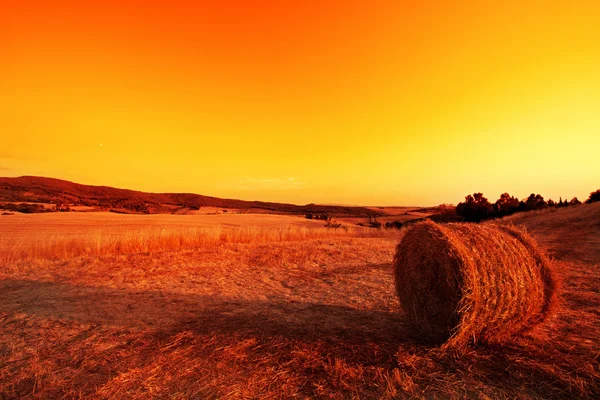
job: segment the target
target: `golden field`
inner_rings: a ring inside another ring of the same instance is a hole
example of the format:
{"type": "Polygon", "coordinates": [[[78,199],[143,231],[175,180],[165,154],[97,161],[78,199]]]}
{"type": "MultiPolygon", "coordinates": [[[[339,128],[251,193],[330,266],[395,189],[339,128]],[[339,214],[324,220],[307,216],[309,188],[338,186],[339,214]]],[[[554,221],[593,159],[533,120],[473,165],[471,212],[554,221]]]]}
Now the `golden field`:
{"type": "Polygon", "coordinates": [[[2,217],[0,228],[0,260],[15,261],[34,258],[59,259],[72,256],[93,255],[151,253],[212,246],[222,243],[261,243],[308,239],[344,237],[370,237],[395,236],[395,232],[377,231],[363,227],[343,225],[336,229],[326,228],[324,222],[286,215],[266,214],[231,214],[183,216],[162,214],[145,216],[96,212],[83,213],[16,214],[2,217]]]}
{"type": "Polygon", "coordinates": [[[558,312],[543,325],[503,346],[484,345],[448,352],[415,341],[394,291],[392,260],[402,231],[353,228],[325,229],[322,222],[277,215],[126,215],[103,213],[78,213],[0,216],[0,398],[466,398],[597,398],[600,394],[600,270],[600,203],[547,212],[517,214],[508,221],[526,228],[555,259],[555,267],[564,282],[558,312]]]}

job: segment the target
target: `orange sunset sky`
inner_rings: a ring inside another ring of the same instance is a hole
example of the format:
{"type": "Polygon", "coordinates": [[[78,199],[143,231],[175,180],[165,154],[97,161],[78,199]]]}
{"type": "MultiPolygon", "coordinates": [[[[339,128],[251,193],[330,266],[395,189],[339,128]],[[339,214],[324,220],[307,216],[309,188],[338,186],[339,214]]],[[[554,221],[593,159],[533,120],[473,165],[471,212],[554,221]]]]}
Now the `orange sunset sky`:
{"type": "Polygon", "coordinates": [[[521,198],[533,192],[552,198],[578,196],[581,200],[600,187],[600,3],[596,1],[308,1],[0,1],[0,176],[41,175],[87,183],[151,191],[183,191],[223,197],[304,203],[313,202],[382,205],[430,205],[460,202],[466,194],[481,190],[493,201],[505,190],[521,198]]]}

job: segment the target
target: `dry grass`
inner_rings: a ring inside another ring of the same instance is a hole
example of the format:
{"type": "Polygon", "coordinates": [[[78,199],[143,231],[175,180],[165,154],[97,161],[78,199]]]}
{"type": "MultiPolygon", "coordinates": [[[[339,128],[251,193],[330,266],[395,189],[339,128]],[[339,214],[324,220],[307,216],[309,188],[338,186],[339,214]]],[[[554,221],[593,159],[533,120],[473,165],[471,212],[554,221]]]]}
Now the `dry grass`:
{"type": "Polygon", "coordinates": [[[313,228],[293,226],[275,227],[237,227],[223,228],[219,226],[210,228],[164,229],[151,229],[122,232],[118,235],[104,235],[100,232],[72,237],[64,235],[36,236],[34,232],[30,232],[30,238],[15,238],[5,237],[0,243],[0,262],[4,263],[25,261],[38,258],[49,259],[66,259],[78,256],[100,256],[124,254],[153,253],[215,246],[221,243],[268,243],[330,238],[356,238],[397,237],[399,233],[389,230],[354,227],[326,228],[313,228]]]}
{"type": "Polygon", "coordinates": [[[548,209],[514,214],[501,220],[502,223],[518,224],[527,228],[548,249],[554,257],[574,263],[583,262],[587,264],[600,264],[600,203],[594,203],[558,209],[548,209]]]}
{"type": "MultiPolygon", "coordinates": [[[[80,255],[68,258],[3,261],[0,265],[0,398],[335,398],[506,398],[533,399],[596,398],[600,396],[599,340],[600,322],[600,260],[591,253],[564,261],[548,237],[557,233],[540,231],[535,236],[542,243],[550,243],[549,251],[557,256],[558,274],[564,279],[563,306],[548,322],[501,346],[484,345],[448,352],[415,342],[394,292],[392,260],[399,237],[329,237],[269,242],[219,241],[209,245],[149,253],[80,255]]],[[[577,248],[578,225],[566,222],[561,228],[564,246],[577,248]]]]}
{"type": "Polygon", "coordinates": [[[504,343],[511,340],[513,336],[531,328],[536,324],[546,319],[555,308],[557,284],[549,261],[530,237],[523,231],[513,226],[504,226],[465,224],[452,224],[440,225],[429,221],[416,224],[408,230],[399,244],[394,259],[396,287],[397,294],[411,324],[420,335],[427,339],[439,342],[448,340],[443,347],[462,347],[471,342],[504,343]]]}

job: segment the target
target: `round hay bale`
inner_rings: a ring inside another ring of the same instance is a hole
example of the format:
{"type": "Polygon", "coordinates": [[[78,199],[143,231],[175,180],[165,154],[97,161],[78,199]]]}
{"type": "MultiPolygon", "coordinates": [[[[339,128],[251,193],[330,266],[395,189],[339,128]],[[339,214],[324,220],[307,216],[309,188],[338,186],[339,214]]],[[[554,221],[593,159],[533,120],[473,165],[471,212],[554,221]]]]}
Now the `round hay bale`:
{"type": "Polygon", "coordinates": [[[440,225],[430,221],[412,225],[397,247],[394,262],[396,291],[408,320],[422,339],[438,342],[446,342],[445,347],[459,347],[471,342],[499,343],[538,324],[548,316],[556,302],[556,281],[549,261],[530,236],[525,232],[513,226],[504,226],[489,224],[450,224],[440,225]]]}

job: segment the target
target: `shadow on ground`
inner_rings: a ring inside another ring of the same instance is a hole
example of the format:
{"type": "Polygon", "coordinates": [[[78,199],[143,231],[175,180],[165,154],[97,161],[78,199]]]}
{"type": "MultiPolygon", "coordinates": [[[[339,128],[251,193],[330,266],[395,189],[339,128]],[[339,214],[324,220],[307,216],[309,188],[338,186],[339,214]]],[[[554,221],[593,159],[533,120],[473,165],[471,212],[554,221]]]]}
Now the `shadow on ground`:
{"type": "MultiPolygon", "coordinates": [[[[193,332],[199,335],[230,334],[245,334],[263,338],[275,336],[289,340],[312,342],[316,341],[342,345],[359,345],[369,342],[375,343],[388,354],[390,364],[399,343],[410,338],[409,332],[399,312],[375,310],[362,310],[344,306],[294,302],[275,299],[265,301],[227,298],[227,297],[152,291],[139,292],[103,287],[81,286],[66,283],[8,279],[0,282],[0,313],[24,314],[88,324],[118,328],[152,330],[159,336],[185,331],[193,332]]],[[[371,357],[365,354],[363,360],[368,363],[371,357]]]]}
{"type": "MultiPolygon", "coordinates": [[[[511,397],[593,397],[598,391],[593,357],[552,346],[547,342],[539,344],[526,338],[504,347],[484,347],[461,354],[447,354],[413,342],[409,328],[400,313],[383,310],[363,310],[345,306],[294,302],[276,298],[266,301],[166,292],[139,292],[103,287],[79,286],[66,283],[3,279],[0,283],[0,315],[24,314],[35,317],[111,329],[115,332],[135,332],[133,338],[115,347],[89,355],[98,362],[94,369],[79,371],[80,380],[87,388],[116,385],[111,379],[117,374],[129,371],[142,371],[154,362],[157,369],[180,353],[186,356],[169,367],[172,375],[199,368],[188,366],[189,360],[202,360],[204,371],[227,367],[232,380],[242,381],[252,374],[255,367],[288,370],[306,382],[300,391],[307,396],[316,396],[315,388],[325,385],[331,393],[346,390],[338,385],[341,374],[352,374],[357,382],[376,382],[362,392],[363,397],[378,397],[381,393],[384,376],[387,384],[396,371],[402,371],[406,393],[418,396],[447,395],[449,389],[454,396],[496,395],[511,397]],[[241,349],[240,343],[250,343],[241,349]],[[588,373],[586,363],[592,368],[588,373]]],[[[32,381],[22,380],[10,394],[18,395],[31,390],[32,381]]],[[[219,389],[207,389],[199,394],[206,397],[220,397],[219,389]]],[[[193,377],[206,372],[198,370],[193,377]]],[[[73,362],[65,358],[64,365],[73,362]]]]}

